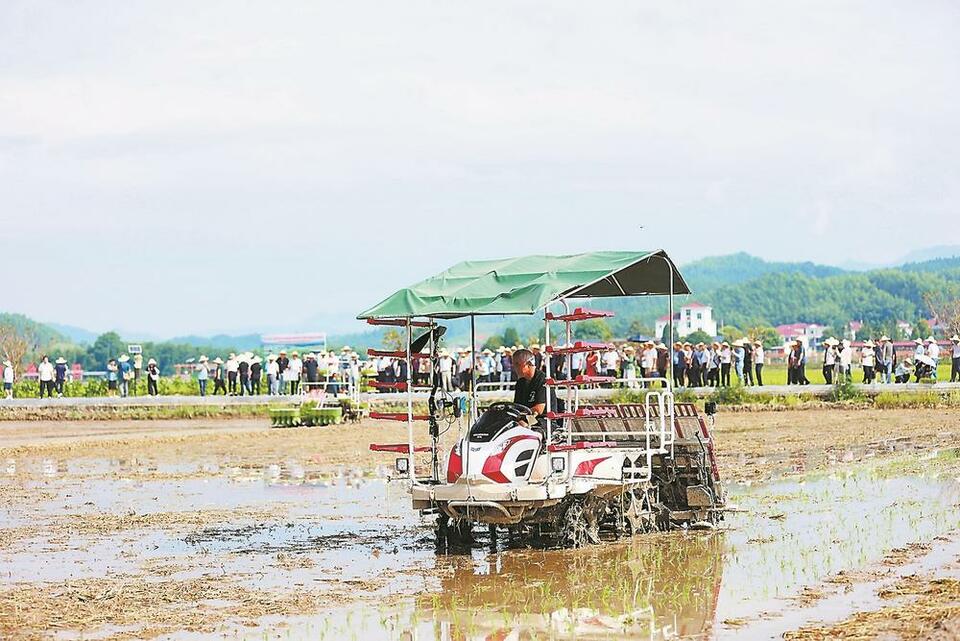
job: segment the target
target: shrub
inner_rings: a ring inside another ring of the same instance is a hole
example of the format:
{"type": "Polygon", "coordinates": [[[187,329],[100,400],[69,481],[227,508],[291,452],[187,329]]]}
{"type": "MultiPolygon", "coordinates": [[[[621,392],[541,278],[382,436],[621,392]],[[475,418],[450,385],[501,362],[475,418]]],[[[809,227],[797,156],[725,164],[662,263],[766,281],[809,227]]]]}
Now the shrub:
{"type": "Polygon", "coordinates": [[[710,400],[723,405],[741,405],[747,402],[748,395],[745,389],[742,385],[726,386],[717,387],[709,397],[710,400]]]}
{"type": "Polygon", "coordinates": [[[856,401],[863,400],[864,396],[857,386],[848,378],[841,378],[834,386],[829,399],[835,402],[856,401]]]}

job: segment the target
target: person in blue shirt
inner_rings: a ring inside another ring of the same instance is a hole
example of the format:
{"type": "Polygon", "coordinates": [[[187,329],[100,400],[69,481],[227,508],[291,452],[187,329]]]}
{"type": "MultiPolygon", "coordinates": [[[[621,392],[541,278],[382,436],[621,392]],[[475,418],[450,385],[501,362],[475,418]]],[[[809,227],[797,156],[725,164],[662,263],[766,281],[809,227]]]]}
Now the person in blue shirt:
{"type": "Polygon", "coordinates": [[[123,353],[118,360],[118,367],[119,371],[118,380],[120,395],[122,397],[127,397],[129,392],[129,382],[133,375],[132,367],[129,361],[129,356],[123,353]]]}

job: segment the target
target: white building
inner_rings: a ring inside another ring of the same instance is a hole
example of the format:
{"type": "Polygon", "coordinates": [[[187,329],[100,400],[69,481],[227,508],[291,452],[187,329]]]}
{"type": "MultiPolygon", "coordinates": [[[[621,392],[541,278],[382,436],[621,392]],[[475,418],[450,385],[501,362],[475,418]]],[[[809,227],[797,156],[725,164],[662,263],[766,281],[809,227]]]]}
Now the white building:
{"type": "MultiPolygon", "coordinates": [[[[712,307],[694,302],[680,307],[679,311],[674,313],[674,330],[677,337],[681,338],[700,330],[711,336],[717,336],[717,323],[712,317],[712,307]]],[[[657,319],[655,326],[655,333],[657,337],[661,337],[669,321],[669,315],[665,315],[657,319]]]]}

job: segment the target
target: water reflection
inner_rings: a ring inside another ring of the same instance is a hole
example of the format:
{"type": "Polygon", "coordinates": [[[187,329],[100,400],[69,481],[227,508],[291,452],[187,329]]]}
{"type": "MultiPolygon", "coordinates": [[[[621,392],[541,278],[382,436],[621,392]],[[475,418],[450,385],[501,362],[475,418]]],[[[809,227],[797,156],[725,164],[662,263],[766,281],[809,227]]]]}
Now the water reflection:
{"type": "Polygon", "coordinates": [[[722,577],[725,534],[709,535],[670,534],[649,536],[575,551],[507,551],[481,564],[464,557],[446,557],[438,561],[443,577],[439,590],[419,595],[415,606],[419,617],[431,622],[436,640],[574,638],[583,639],[666,639],[708,632],[713,624],[722,577]]]}

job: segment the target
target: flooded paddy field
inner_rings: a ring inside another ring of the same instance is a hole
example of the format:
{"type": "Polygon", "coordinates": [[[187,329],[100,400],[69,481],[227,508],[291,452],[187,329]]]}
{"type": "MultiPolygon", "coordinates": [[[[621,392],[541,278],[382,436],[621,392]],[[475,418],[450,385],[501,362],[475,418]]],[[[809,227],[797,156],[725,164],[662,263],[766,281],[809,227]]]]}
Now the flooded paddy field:
{"type": "Polygon", "coordinates": [[[483,531],[469,547],[442,555],[434,548],[431,525],[410,510],[403,482],[389,479],[393,460],[367,451],[370,442],[402,442],[404,429],[376,423],[270,431],[264,421],[11,423],[0,426],[0,639],[381,639],[385,640],[771,638],[922,638],[959,615],[960,589],[960,416],[942,411],[811,411],[720,414],[715,433],[731,509],[719,531],[643,535],[577,550],[536,549],[483,531]]]}

